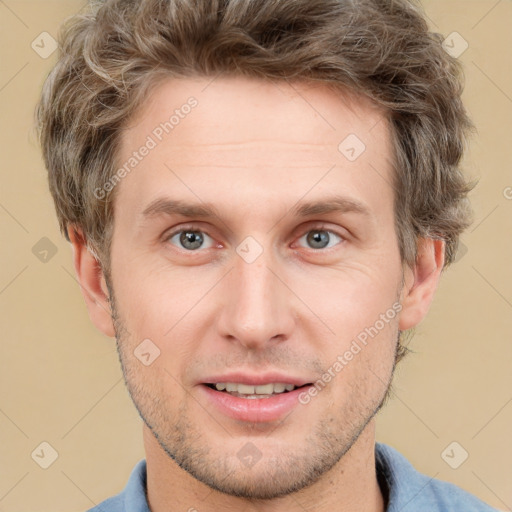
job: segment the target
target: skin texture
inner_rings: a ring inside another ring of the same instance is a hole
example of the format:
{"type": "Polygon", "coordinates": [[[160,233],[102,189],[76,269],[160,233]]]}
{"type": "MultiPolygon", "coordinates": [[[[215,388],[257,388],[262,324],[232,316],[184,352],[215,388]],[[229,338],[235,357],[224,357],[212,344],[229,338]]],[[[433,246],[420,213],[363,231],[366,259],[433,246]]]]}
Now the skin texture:
{"type": "Polygon", "coordinates": [[[320,511],[383,511],[386,506],[375,475],[375,416],[391,383],[398,332],[417,326],[427,312],[439,280],[443,262],[444,242],[421,239],[415,268],[402,268],[394,224],[391,149],[388,123],[382,112],[366,99],[335,92],[320,84],[276,82],[230,77],[162,81],[124,132],[118,160],[121,166],[154,130],[193,95],[199,103],[116,187],[110,278],[107,282],[96,259],[87,249],[83,236],[70,230],[74,252],[74,262],[92,322],[107,336],[116,336],[127,387],[142,418],[148,473],[148,498],[152,512],[175,510],[320,511]],[[258,423],[233,420],[218,410],[208,399],[201,384],[206,376],[238,370],[253,375],[274,370],[315,383],[350,347],[351,341],[399,302],[402,308],[307,405],[299,404],[278,421],[258,423]],[[176,214],[142,215],[152,201],[163,198],[216,206],[218,217],[187,217],[176,214]],[[344,211],[296,216],[293,209],[304,202],[325,202],[335,194],[360,203],[367,212],[344,211]],[[349,134],[356,134],[367,148],[355,161],[349,161],[337,148],[349,134]],[[161,353],[148,367],[133,355],[138,345],[148,337],[161,353]],[[250,235],[263,251],[253,263],[247,263],[235,250],[250,235]],[[179,229],[201,231],[204,244],[194,250],[180,244],[179,229]],[[250,442],[262,456],[251,468],[236,454],[250,442]],[[317,229],[328,240],[327,248],[315,248],[308,236],[317,229]]]}

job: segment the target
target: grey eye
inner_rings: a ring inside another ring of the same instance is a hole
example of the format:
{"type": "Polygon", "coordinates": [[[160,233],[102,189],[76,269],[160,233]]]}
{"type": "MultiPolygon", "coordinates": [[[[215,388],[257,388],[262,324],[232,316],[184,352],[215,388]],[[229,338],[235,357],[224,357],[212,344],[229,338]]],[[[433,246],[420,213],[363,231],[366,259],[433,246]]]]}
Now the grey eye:
{"type": "Polygon", "coordinates": [[[305,239],[310,248],[317,249],[322,249],[331,247],[337,243],[343,239],[336,234],[330,231],[326,230],[312,230],[305,234],[300,240],[305,239]],[[337,242],[333,244],[329,245],[332,242],[333,242],[337,242]]]}
{"type": "MultiPolygon", "coordinates": [[[[176,233],[168,239],[169,241],[175,245],[181,248],[192,251],[196,250],[200,248],[209,248],[204,245],[205,237],[211,240],[209,236],[205,234],[200,231],[188,230],[183,230],[176,233]],[[175,241],[177,238],[178,242],[175,241]]],[[[212,245],[210,242],[210,246],[212,245]]]]}

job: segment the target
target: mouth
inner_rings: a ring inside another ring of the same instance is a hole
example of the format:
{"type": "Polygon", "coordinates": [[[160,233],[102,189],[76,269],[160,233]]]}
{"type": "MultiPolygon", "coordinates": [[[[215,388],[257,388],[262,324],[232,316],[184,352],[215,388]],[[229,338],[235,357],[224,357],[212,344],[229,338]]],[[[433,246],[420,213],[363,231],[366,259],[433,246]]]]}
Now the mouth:
{"type": "Polygon", "coordinates": [[[204,385],[215,391],[228,394],[235,397],[247,399],[267,399],[277,395],[290,393],[298,389],[304,388],[311,385],[311,383],[298,386],[293,384],[276,382],[258,385],[252,385],[240,383],[224,382],[219,383],[205,383],[204,385]]]}
{"type": "MultiPolygon", "coordinates": [[[[308,390],[312,385],[311,383],[301,384],[294,384],[282,382],[269,382],[255,385],[251,384],[232,382],[202,383],[199,387],[206,401],[220,414],[243,423],[270,423],[278,421],[285,421],[292,411],[296,410],[301,414],[299,406],[301,404],[300,395],[308,390]]],[[[288,421],[293,421],[294,416],[288,421]]]]}

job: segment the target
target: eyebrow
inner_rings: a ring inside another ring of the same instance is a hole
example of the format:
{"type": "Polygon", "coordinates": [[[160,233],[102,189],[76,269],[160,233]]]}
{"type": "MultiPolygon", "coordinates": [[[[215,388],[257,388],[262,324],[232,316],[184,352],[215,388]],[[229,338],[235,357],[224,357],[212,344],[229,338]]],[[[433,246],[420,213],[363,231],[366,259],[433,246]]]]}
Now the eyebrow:
{"type": "Polygon", "coordinates": [[[298,217],[303,217],[330,213],[334,212],[341,213],[357,213],[366,216],[370,216],[371,214],[370,210],[366,205],[359,201],[354,199],[342,196],[331,196],[324,199],[315,201],[298,203],[295,206],[291,211],[298,217]]]}
{"type": "MultiPolygon", "coordinates": [[[[287,212],[297,217],[304,217],[332,213],[357,213],[366,216],[371,216],[370,210],[366,205],[359,201],[354,199],[342,196],[331,196],[315,201],[303,202],[299,201],[287,212]]],[[[189,203],[183,200],[173,199],[163,197],[153,201],[146,207],[142,213],[142,218],[149,218],[162,215],[167,215],[169,216],[177,214],[185,217],[208,218],[214,217],[222,219],[222,216],[217,208],[211,203],[189,203]]]]}

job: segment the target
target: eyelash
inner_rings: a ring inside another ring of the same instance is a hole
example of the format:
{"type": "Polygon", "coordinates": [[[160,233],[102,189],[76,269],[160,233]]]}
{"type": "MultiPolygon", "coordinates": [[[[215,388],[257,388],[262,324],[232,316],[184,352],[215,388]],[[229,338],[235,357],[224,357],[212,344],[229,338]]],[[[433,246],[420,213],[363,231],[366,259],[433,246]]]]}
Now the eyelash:
{"type": "MultiPolygon", "coordinates": [[[[346,236],[338,232],[328,228],[326,225],[313,226],[313,227],[302,233],[299,239],[311,232],[318,231],[324,231],[328,233],[333,234],[341,239],[341,241],[333,247],[329,247],[324,249],[317,249],[309,248],[309,250],[317,252],[327,252],[346,241],[346,236]]],[[[208,232],[197,227],[193,225],[186,225],[184,226],[180,226],[180,228],[167,233],[163,237],[163,242],[168,242],[177,234],[188,231],[197,232],[205,234],[213,240],[215,238],[208,234],[208,232]]],[[[178,247],[177,248],[187,253],[204,252],[199,249],[195,250],[188,250],[178,247]]]]}

